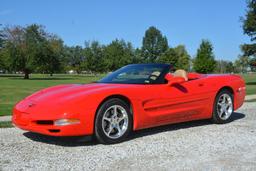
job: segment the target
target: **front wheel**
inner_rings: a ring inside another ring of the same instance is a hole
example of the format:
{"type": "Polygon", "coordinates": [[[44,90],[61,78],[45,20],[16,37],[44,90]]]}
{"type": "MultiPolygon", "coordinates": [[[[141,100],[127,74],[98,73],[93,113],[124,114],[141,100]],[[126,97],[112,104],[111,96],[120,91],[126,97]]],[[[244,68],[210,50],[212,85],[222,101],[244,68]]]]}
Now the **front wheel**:
{"type": "Polygon", "coordinates": [[[220,124],[225,123],[229,121],[234,110],[233,99],[233,95],[230,91],[226,90],[223,90],[219,92],[215,99],[214,108],[212,119],[213,122],[216,123],[220,124]]]}
{"type": "Polygon", "coordinates": [[[98,141],[102,143],[107,144],[117,143],[123,141],[128,135],[132,128],[132,116],[128,105],[122,100],[117,98],[113,98],[108,100],[101,105],[97,113],[95,124],[95,135],[98,141]]]}

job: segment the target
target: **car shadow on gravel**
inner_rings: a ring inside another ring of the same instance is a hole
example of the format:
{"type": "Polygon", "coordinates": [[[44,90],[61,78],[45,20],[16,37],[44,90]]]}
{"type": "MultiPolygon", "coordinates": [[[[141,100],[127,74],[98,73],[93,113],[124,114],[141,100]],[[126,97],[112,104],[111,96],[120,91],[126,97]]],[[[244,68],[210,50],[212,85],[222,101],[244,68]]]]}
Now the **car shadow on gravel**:
{"type": "MultiPolygon", "coordinates": [[[[31,132],[26,132],[22,134],[28,138],[34,141],[40,142],[48,144],[52,144],[62,146],[72,147],[79,146],[90,146],[97,145],[98,143],[94,138],[90,137],[56,137],[43,135],[31,132]]],[[[214,124],[209,120],[199,120],[197,121],[193,121],[181,123],[173,124],[162,126],[151,128],[141,130],[130,133],[132,134],[124,141],[130,141],[138,138],[160,133],[163,132],[175,131],[177,130],[189,128],[202,126],[214,124]]],[[[231,117],[230,122],[241,119],[245,117],[245,114],[242,113],[234,112],[231,117]]]]}
{"type": "MultiPolygon", "coordinates": [[[[210,125],[214,124],[210,121],[212,120],[206,119],[208,120],[199,120],[187,122],[180,123],[168,125],[161,126],[153,128],[150,128],[142,130],[137,131],[132,133],[132,134],[129,138],[130,140],[142,137],[148,136],[159,133],[163,132],[172,131],[189,128],[203,126],[210,125]]],[[[245,117],[245,114],[236,112],[234,112],[231,116],[231,117],[228,123],[225,124],[228,124],[236,120],[237,120],[241,119],[245,117]]]]}
{"type": "Polygon", "coordinates": [[[88,136],[84,137],[57,137],[44,135],[32,132],[26,132],[22,134],[24,135],[24,136],[34,141],[41,142],[43,143],[56,145],[63,146],[71,147],[80,146],[87,146],[96,145],[97,143],[93,138],[88,136]]]}

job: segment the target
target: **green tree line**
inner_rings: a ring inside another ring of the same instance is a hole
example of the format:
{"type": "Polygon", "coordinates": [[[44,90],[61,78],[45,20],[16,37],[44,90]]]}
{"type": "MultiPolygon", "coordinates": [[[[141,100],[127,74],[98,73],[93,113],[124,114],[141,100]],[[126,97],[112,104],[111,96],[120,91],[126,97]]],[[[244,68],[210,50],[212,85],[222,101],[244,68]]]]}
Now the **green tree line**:
{"type": "Polygon", "coordinates": [[[94,73],[107,72],[115,70],[125,65],[135,63],[169,63],[175,68],[189,70],[193,69],[198,72],[207,73],[214,72],[216,62],[214,57],[212,44],[208,40],[203,40],[194,59],[189,55],[184,45],[179,45],[175,47],[169,47],[167,38],[155,27],[149,27],[145,32],[143,39],[141,48],[134,48],[132,44],[121,39],[117,39],[106,45],[102,45],[99,41],[85,42],[84,46],[66,46],[61,38],[54,34],[46,32],[45,27],[35,24],[24,27],[19,26],[7,27],[2,27],[0,34],[0,70],[3,72],[13,73],[14,72],[24,72],[24,79],[28,79],[30,73],[43,73],[52,75],[54,73],[62,73],[68,71],[73,70],[77,73],[85,72],[94,73]]]}
{"type": "Polygon", "coordinates": [[[29,78],[29,74],[33,72],[50,74],[63,72],[73,70],[77,73],[86,72],[107,72],[115,70],[125,65],[133,63],[156,63],[160,62],[165,63],[170,63],[179,68],[189,69],[190,56],[186,50],[185,46],[181,45],[173,48],[169,47],[167,39],[156,27],[150,27],[145,33],[142,48],[135,49],[131,43],[121,39],[113,40],[109,45],[102,45],[99,41],[85,42],[84,46],[66,46],[61,38],[54,34],[46,32],[45,27],[35,24],[24,27],[19,26],[7,27],[2,27],[0,34],[0,70],[7,72],[23,72],[25,79],[29,78]]]}

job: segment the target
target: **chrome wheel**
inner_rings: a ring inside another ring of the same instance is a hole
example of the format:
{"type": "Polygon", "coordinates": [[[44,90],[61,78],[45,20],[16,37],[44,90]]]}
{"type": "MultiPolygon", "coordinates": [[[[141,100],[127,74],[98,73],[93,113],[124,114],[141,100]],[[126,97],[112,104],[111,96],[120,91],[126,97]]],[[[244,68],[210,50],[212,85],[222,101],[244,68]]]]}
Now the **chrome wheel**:
{"type": "Polygon", "coordinates": [[[231,96],[228,94],[222,94],[219,98],[217,104],[217,112],[219,117],[223,120],[227,120],[231,115],[233,111],[233,102],[231,96]]]}
{"type": "Polygon", "coordinates": [[[128,127],[128,121],[129,123],[128,115],[126,111],[122,106],[118,105],[113,105],[106,110],[102,118],[102,128],[106,136],[112,139],[116,139],[120,137],[127,131],[128,127]]]}

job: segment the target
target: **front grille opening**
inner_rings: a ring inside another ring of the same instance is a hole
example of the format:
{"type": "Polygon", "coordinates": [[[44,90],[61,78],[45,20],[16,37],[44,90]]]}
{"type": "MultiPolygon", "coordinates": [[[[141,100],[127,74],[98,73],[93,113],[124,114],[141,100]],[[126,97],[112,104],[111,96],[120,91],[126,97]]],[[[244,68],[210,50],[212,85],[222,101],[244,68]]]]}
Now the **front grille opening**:
{"type": "Polygon", "coordinates": [[[61,131],[58,129],[49,129],[49,132],[54,133],[59,133],[61,131]]]}
{"type": "Polygon", "coordinates": [[[35,122],[37,123],[35,124],[42,125],[52,125],[55,123],[51,120],[39,120],[35,122]]]}

